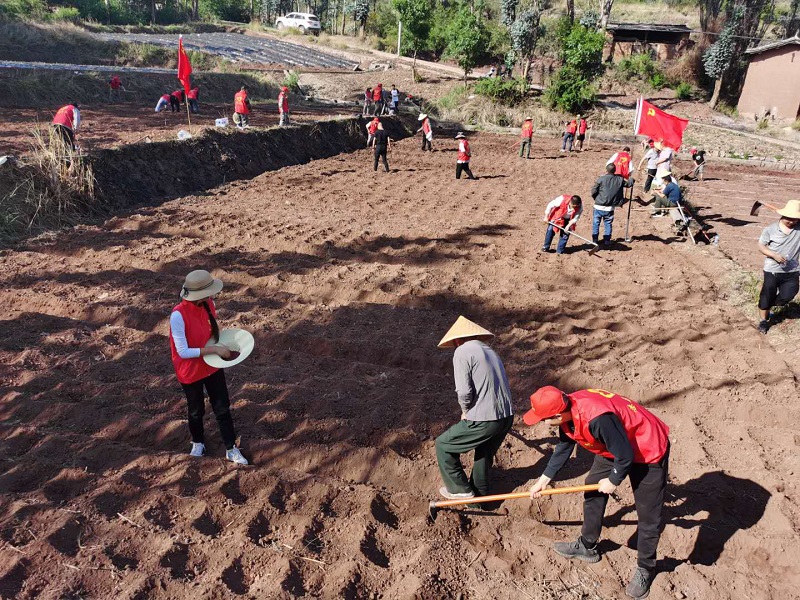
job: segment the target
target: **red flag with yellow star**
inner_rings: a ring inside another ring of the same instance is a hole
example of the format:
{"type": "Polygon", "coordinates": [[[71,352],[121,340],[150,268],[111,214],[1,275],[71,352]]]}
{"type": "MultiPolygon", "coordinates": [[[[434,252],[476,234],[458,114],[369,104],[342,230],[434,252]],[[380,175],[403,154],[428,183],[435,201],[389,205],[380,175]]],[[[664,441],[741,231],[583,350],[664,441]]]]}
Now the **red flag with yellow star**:
{"type": "Polygon", "coordinates": [[[634,133],[638,135],[645,135],[657,141],[661,140],[666,145],[676,150],[681,146],[683,134],[689,121],[670,114],[658,108],[654,105],[640,98],[637,103],[637,109],[634,128],[634,133]]]}

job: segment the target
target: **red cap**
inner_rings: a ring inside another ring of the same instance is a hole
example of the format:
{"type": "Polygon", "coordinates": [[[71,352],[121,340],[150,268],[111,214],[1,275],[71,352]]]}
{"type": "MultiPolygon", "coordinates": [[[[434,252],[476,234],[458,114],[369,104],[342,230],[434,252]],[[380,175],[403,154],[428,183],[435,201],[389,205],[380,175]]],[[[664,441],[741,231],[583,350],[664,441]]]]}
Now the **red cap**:
{"type": "Polygon", "coordinates": [[[692,149],[691,147],[690,153],[693,154],[697,153],[697,149],[693,147],[692,149]]]}
{"type": "Polygon", "coordinates": [[[288,91],[288,87],[284,86],[280,89],[285,92],[288,91]]]}
{"type": "Polygon", "coordinates": [[[546,386],[539,389],[530,396],[531,410],[524,414],[523,420],[526,425],[533,425],[544,419],[552,417],[565,411],[567,407],[563,392],[554,386],[546,386]]]}

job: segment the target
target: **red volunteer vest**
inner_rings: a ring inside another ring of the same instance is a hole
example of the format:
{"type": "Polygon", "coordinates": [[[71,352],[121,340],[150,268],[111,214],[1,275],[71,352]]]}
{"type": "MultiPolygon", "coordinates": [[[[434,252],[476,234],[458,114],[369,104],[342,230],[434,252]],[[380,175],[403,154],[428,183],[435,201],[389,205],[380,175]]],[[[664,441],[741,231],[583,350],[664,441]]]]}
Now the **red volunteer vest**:
{"type": "Polygon", "coordinates": [[[577,127],[577,123],[573,120],[568,124],[566,129],[567,133],[574,134],[575,134],[577,127]]]}
{"type": "Polygon", "coordinates": [[[374,135],[377,129],[378,123],[373,121],[368,125],[367,131],[368,130],[369,135],[374,135]]]}
{"type": "Polygon", "coordinates": [[[288,112],[289,107],[288,102],[288,95],[282,92],[279,94],[278,103],[280,108],[282,112],[288,112]]]}
{"type": "Polygon", "coordinates": [[[465,163],[470,161],[471,154],[468,141],[466,139],[462,140],[460,145],[457,158],[457,162],[465,163]],[[463,144],[463,152],[461,148],[463,144]]]}
{"type": "Polygon", "coordinates": [[[169,102],[170,96],[169,94],[166,94],[162,95],[161,99],[165,101],[165,102],[169,102]]]}
{"type": "Polygon", "coordinates": [[[531,122],[527,122],[522,126],[521,139],[531,139],[533,131],[533,126],[531,122]]]}
{"type": "Polygon", "coordinates": [[[235,96],[235,112],[241,114],[249,114],[250,111],[245,101],[246,101],[248,96],[246,91],[239,91],[235,96]]]}
{"type": "Polygon", "coordinates": [[[578,128],[578,133],[582,135],[586,133],[587,128],[587,124],[586,120],[581,119],[579,123],[578,128]]]}
{"type": "MultiPolygon", "coordinates": [[[[183,317],[187,342],[190,348],[203,348],[211,338],[211,325],[205,308],[184,300],[172,309],[178,311],[183,317]]],[[[218,369],[210,366],[200,357],[188,359],[184,359],[179,356],[171,333],[170,334],[170,343],[172,360],[179,383],[190,384],[205,378],[217,371],[218,369]]],[[[216,317],[216,310],[213,301],[209,301],[212,314],[216,317]]]]}
{"type": "Polygon", "coordinates": [[[642,464],[657,463],[666,453],[669,442],[668,438],[669,430],[668,426],[642,406],[626,398],[603,390],[580,390],[569,395],[571,402],[571,411],[573,418],[574,432],[570,432],[567,424],[560,426],[563,432],[590,452],[612,459],[613,455],[609,453],[605,445],[594,438],[589,431],[589,423],[595,418],[606,413],[611,413],[617,416],[622,423],[634,453],[634,462],[642,464]]]}
{"type": "Polygon", "coordinates": [[[630,174],[630,167],[631,157],[629,153],[622,151],[617,153],[617,157],[614,162],[615,169],[615,174],[620,175],[625,178],[628,178],[630,174]]]}
{"type": "Polygon", "coordinates": [[[112,89],[116,90],[120,88],[121,86],[121,81],[119,77],[117,76],[113,76],[115,77],[112,77],[109,84],[112,89]]]}
{"type": "Polygon", "coordinates": [[[569,206],[572,196],[570,195],[562,195],[562,201],[560,205],[553,210],[549,216],[550,221],[561,227],[565,227],[567,221],[566,216],[569,211],[569,206]]]}
{"type": "Polygon", "coordinates": [[[423,133],[427,135],[427,134],[431,133],[431,127],[430,122],[428,118],[425,118],[422,123],[422,127],[423,133]]]}
{"type": "Polygon", "coordinates": [[[192,89],[186,94],[187,98],[196,100],[198,95],[198,90],[196,89],[192,89]]]}
{"type": "Polygon", "coordinates": [[[53,125],[60,125],[72,130],[74,125],[74,105],[68,105],[59,109],[56,113],[52,122],[53,125]]]}
{"type": "Polygon", "coordinates": [[[376,101],[382,100],[382,87],[378,87],[373,90],[373,100],[376,101]]]}
{"type": "Polygon", "coordinates": [[[185,95],[185,91],[181,90],[177,90],[172,93],[172,96],[176,97],[179,101],[182,101],[185,95]]]}

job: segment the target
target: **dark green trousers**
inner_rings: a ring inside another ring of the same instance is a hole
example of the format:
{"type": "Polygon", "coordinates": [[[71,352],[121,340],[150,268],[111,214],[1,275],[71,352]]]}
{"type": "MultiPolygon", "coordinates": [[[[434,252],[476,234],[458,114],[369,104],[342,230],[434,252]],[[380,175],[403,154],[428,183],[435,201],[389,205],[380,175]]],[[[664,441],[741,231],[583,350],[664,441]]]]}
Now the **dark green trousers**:
{"type": "Polygon", "coordinates": [[[472,491],[477,495],[488,495],[490,480],[490,470],[496,453],[513,423],[513,415],[500,420],[481,422],[462,420],[455,424],[437,438],[435,444],[438,464],[442,478],[448,491],[452,493],[464,493],[472,491]],[[474,450],[474,467],[468,480],[460,459],[460,455],[474,450]]]}

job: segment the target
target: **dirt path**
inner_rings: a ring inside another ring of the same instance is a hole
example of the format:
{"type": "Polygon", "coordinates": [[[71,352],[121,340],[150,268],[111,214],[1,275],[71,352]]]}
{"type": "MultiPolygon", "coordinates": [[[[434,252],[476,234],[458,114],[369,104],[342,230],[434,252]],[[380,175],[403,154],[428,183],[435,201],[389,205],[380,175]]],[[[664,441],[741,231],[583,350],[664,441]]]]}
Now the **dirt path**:
{"type": "MultiPolygon", "coordinates": [[[[595,565],[569,564],[553,554],[550,544],[579,534],[581,498],[508,503],[495,515],[441,512],[434,525],[426,522],[427,504],[439,483],[432,440],[458,417],[449,353],[435,345],[458,314],[465,314],[498,334],[494,345],[507,364],[518,414],[539,384],[607,388],[640,400],[670,425],[673,442],[671,484],[653,599],[793,599],[800,581],[792,552],[800,540],[797,382],[792,369],[743,314],[722,297],[720,281],[706,277],[727,260],[718,250],[664,242],[665,224],[635,212],[634,241],[589,258],[575,240],[565,256],[537,254],[544,233],[540,217],[546,202],[564,192],[585,194],[609,154],[609,147],[566,158],[536,138],[534,161],[512,157],[506,136],[478,135],[472,141],[477,182],[453,180],[454,144],[437,139],[440,151],[422,156],[416,138],[399,143],[390,155],[393,173],[372,173],[368,151],[284,169],[88,227],[45,237],[0,255],[0,302],[5,308],[0,354],[0,593],[11,598],[113,597],[162,599],[183,597],[246,598],[620,598],[634,563],[632,494],[627,483],[620,488],[621,502],[609,505],[603,561],[595,565]],[[245,363],[227,372],[241,444],[254,466],[237,470],[220,460],[221,449],[214,421],[207,420],[210,457],[195,462],[186,455],[185,401],[171,371],[166,323],[185,272],[201,266],[214,270],[227,284],[218,301],[220,322],[253,330],[257,350],[245,363]]],[[[495,488],[500,492],[522,489],[542,471],[554,439],[545,428],[528,429],[518,422],[498,455],[495,488]]],[[[762,183],[739,171],[723,173],[706,202],[713,210],[728,177],[741,188],[757,189],[762,183]]],[[[589,462],[581,451],[561,479],[578,483],[589,462]]],[[[578,229],[588,233],[588,215],[578,229]]]]}

